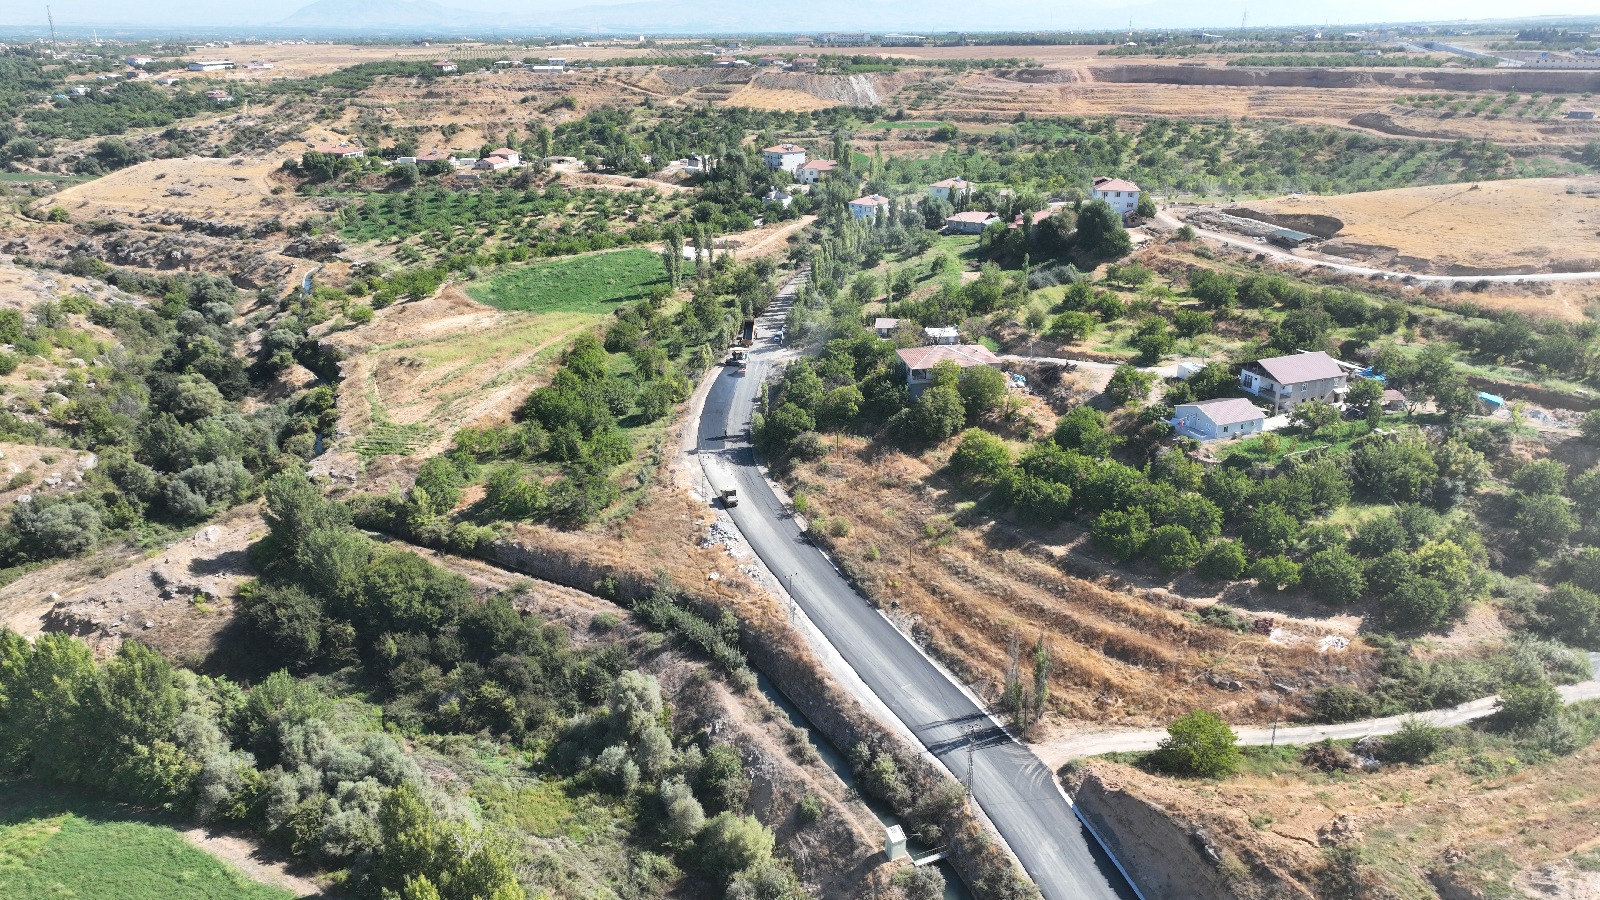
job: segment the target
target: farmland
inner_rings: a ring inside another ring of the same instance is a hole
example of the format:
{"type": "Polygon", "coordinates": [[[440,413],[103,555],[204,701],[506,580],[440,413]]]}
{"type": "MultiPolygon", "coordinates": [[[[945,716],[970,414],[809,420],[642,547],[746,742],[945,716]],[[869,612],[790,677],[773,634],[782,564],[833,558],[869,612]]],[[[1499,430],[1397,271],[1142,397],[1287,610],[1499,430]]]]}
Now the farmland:
{"type": "Polygon", "coordinates": [[[514,269],[468,287],[468,293],[482,302],[501,310],[541,313],[573,313],[599,316],[615,311],[618,304],[643,299],[654,289],[667,289],[667,274],[657,253],[644,248],[576,257],[571,259],[514,269]]]}

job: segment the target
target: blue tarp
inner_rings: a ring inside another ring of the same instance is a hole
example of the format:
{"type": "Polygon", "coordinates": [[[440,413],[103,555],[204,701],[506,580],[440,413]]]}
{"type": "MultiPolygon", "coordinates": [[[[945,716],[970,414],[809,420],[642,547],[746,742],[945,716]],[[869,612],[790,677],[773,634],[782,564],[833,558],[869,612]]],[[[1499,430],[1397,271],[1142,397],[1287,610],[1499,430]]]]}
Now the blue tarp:
{"type": "Polygon", "coordinates": [[[1505,406],[1505,399],[1496,395],[1485,392],[1479,392],[1477,396],[1480,401],[1497,406],[1505,406]]]}

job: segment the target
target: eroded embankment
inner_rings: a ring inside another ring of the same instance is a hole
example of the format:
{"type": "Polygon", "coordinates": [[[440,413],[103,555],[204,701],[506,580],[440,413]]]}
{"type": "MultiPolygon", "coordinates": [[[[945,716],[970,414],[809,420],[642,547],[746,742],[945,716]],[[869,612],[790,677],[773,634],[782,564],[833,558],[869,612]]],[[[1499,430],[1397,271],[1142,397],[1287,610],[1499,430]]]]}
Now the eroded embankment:
{"type": "Polygon", "coordinates": [[[1371,88],[1376,86],[1406,90],[1587,92],[1600,90],[1600,70],[1558,70],[1498,69],[1490,70],[1412,69],[1383,70],[1303,67],[1237,67],[1136,64],[1090,68],[1096,82],[1255,87],[1371,88]]]}

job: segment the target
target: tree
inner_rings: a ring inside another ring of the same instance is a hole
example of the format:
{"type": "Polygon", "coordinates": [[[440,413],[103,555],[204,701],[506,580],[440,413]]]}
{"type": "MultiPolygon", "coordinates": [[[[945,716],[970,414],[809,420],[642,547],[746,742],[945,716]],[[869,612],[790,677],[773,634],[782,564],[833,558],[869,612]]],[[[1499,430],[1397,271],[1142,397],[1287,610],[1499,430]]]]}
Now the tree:
{"type": "Polygon", "coordinates": [[[1328,403],[1313,399],[1297,404],[1289,415],[1291,423],[1300,427],[1313,436],[1328,426],[1338,422],[1340,415],[1338,410],[1328,403]]]}
{"type": "Polygon", "coordinates": [[[956,432],[965,421],[966,411],[961,397],[956,387],[937,386],[926,389],[916,403],[894,415],[888,423],[888,428],[902,446],[918,447],[930,445],[944,440],[956,432]]]}
{"type": "Polygon", "coordinates": [[[1223,720],[1208,711],[1197,710],[1172,722],[1168,727],[1168,737],[1163,739],[1151,756],[1151,763],[1162,771],[1181,776],[1203,778],[1224,778],[1237,773],[1243,758],[1237,746],[1237,736],[1223,720]]]}
{"type": "Polygon", "coordinates": [[[1012,468],[1011,450],[1004,441],[991,433],[974,428],[963,432],[960,444],[950,460],[950,467],[954,475],[979,483],[994,483],[1012,468]]]}
{"type": "Polygon", "coordinates": [[[1510,479],[1512,486],[1517,490],[1529,495],[1560,495],[1566,486],[1566,468],[1554,460],[1546,459],[1527,463],[1515,472],[1510,479]]]}
{"type": "MultiPolygon", "coordinates": [[[[1592,445],[1600,446],[1600,409],[1595,409],[1586,413],[1582,419],[1580,427],[1584,440],[1592,445]]],[[[1600,142],[1596,142],[1599,146],[1600,142]]]]}
{"type": "Polygon", "coordinates": [[[1197,269],[1189,274],[1187,287],[1190,294],[1207,307],[1213,309],[1222,309],[1230,307],[1234,304],[1237,296],[1235,282],[1230,276],[1206,269],[1197,269]]]}
{"type": "Polygon", "coordinates": [[[1114,371],[1105,390],[1106,397],[1118,405],[1127,405],[1131,403],[1141,403],[1148,397],[1155,376],[1141,371],[1130,364],[1125,363],[1118,366],[1114,371]]]}
{"type": "Polygon", "coordinates": [[[1360,561],[1343,549],[1327,549],[1314,554],[1301,566],[1300,581],[1315,597],[1327,603],[1339,605],[1351,603],[1358,600],[1365,589],[1365,576],[1360,561]]]}
{"type": "Polygon", "coordinates": [[[1554,719],[1561,713],[1562,701],[1559,691],[1547,681],[1542,680],[1531,684],[1511,684],[1501,690],[1492,719],[1492,724],[1497,730],[1508,731],[1523,729],[1554,719]]]}
{"type": "Polygon", "coordinates": [[[1431,493],[1438,471],[1431,449],[1420,432],[1411,431],[1398,435],[1372,435],[1356,442],[1350,456],[1350,474],[1354,483],[1377,499],[1403,501],[1423,499],[1431,493]]]}
{"type": "Polygon", "coordinates": [[[1201,547],[1189,530],[1179,525],[1163,525],[1152,530],[1143,552],[1164,571],[1171,572],[1192,566],[1200,556],[1201,547]]]}
{"type": "Polygon", "coordinates": [[[1600,596],[1570,583],[1562,583],[1553,588],[1539,600],[1536,607],[1542,630],[1565,643],[1587,650],[1600,650],[1600,596]]]}
{"type": "Polygon", "coordinates": [[[1418,575],[1403,576],[1383,601],[1380,613],[1386,624],[1397,631],[1430,631],[1438,628],[1448,621],[1454,605],[1444,587],[1432,579],[1418,575]]]}
{"type": "Polygon", "coordinates": [[[1298,521],[1277,504],[1266,504],[1258,508],[1250,514],[1241,527],[1240,534],[1246,546],[1263,553],[1282,553],[1294,542],[1299,526],[1298,521]]]}
{"type": "Polygon", "coordinates": [[[1136,215],[1144,219],[1149,219],[1154,218],[1157,214],[1157,208],[1153,199],[1150,194],[1141,192],[1136,207],[1136,215]]]}
{"type": "Polygon", "coordinates": [[[1561,496],[1539,494],[1535,495],[1520,495],[1515,498],[1513,521],[1518,536],[1525,545],[1542,552],[1552,552],[1565,545],[1569,537],[1577,528],[1578,524],[1573,514],[1571,501],[1561,496]]]}
{"type": "Polygon", "coordinates": [[[1123,224],[1121,216],[1104,200],[1095,200],[1085,204],[1079,211],[1076,226],[1075,244],[1088,255],[1100,258],[1116,258],[1126,255],[1132,248],[1132,242],[1123,224]]]}
{"type": "Polygon", "coordinates": [[[1238,578],[1245,572],[1248,561],[1242,548],[1236,540],[1219,540],[1212,543],[1204,552],[1196,565],[1196,572],[1201,578],[1211,581],[1230,581],[1238,578]]]}
{"type": "Polygon", "coordinates": [[[960,372],[957,388],[965,408],[968,421],[974,421],[1001,408],[1007,391],[1007,380],[1004,374],[993,366],[979,365],[966,368],[960,372]]]}
{"type": "Polygon", "coordinates": [[[1280,591],[1298,584],[1300,579],[1300,565],[1281,555],[1262,557],[1250,566],[1249,576],[1257,581],[1261,587],[1280,591]]]}
{"type": "Polygon", "coordinates": [[[1086,340],[1097,325],[1097,320],[1089,313],[1077,311],[1067,311],[1056,316],[1052,321],[1046,334],[1049,338],[1064,343],[1072,343],[1086,340]]]}
{"type": "Polygon", "coordinates": [[[1364,378],[1355,378],[1350,381],[1346,399],[1347,404],[1356,411],[1369,423],[1376,424],[1383,414],[1384,384],[1374,379],[1364,378]]]}
{"type": "Polygon", "coordinates": [[[1109,509],[1097,515],[1091,532],[1094,543],[1120,561],[1126,563],[1142,551],[1150,536],[1150,522],[1146,512],[1141,506],[1128,510],[1109,509]]]}
{"type": "Polygon", "coordinates": [[[1090,457],[1106,457],[1120,442],[1120,438],[1109,429],[1107,414],[1088,406],[1077,406],[1058,420],[1053,436],[1054,443],[1065,449],[1076,450],[1090,457]]]}
{"type": "Polygon", "coordinates": [[[700,863],[709,872],[725,881],[742,871],[765,864],[770,861],[774,846],[774,836],[756,818],[724,811],[712,819],[701,832],[698,840],[700,863]]]}

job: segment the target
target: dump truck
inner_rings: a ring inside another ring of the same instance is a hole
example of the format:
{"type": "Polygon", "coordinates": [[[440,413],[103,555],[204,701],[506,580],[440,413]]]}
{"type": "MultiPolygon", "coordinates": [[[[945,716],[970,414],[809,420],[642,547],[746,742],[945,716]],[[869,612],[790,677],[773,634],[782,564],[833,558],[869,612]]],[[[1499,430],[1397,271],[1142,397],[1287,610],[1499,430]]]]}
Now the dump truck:
{"type": "Polygon", "coordinates": [[[733,366],[743,367],[747,363],[748,357],[748,351],[740,347],[734,347],[726,364],[733,366]]]}
{"type": "Polygon", "coordinates": [[[706,460],[704,466],[709,484],[713,495],[725,508],[732,508],[738,506],[738,492],[736,484],[731,472],[725,469],[720,460],[706,460]]]}
{"type": "Polygon", "coordinates": [[[739,342],[740,346],[747,347],[753,346],[755,333],[755,322],[754,318],[745,318],[742,324],[739,342]]]}

